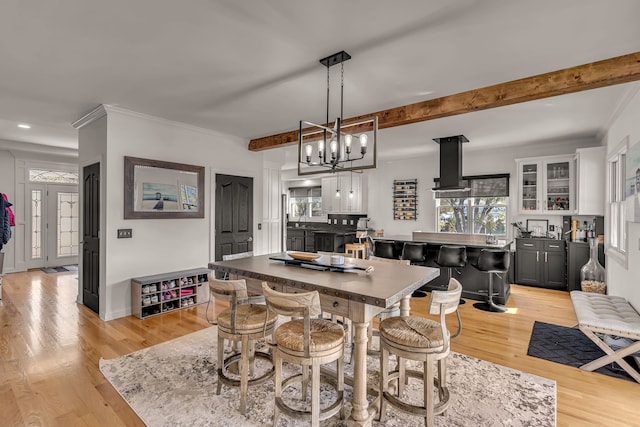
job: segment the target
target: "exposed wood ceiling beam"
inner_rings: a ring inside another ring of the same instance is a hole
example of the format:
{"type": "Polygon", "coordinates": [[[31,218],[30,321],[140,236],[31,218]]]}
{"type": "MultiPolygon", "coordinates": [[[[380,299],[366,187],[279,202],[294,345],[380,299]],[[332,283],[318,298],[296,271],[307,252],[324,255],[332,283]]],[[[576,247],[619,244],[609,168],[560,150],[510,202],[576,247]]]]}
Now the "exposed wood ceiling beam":
{"type": "MultiPolygon", "coordinates": [[[[640,80],[640,52],[621,56],[516,80],[460,93],[376,112],[344,120],[345,123],[374,115],[378,116],[378,127],[382,129],[451,116],[556,96],[640,80]]],[[[298,129],[251,140],[248,147],[250,151],[258,151],[296,144],[298,140],[298,129]]]]}

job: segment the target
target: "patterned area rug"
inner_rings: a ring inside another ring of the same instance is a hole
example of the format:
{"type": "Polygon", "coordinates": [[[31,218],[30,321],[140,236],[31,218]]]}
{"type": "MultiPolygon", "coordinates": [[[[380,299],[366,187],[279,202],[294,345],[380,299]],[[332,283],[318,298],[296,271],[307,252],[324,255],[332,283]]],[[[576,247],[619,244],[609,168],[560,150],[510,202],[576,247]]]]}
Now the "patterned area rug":
{"type": "MultiPolygon", "coordinates": [[[[583,365],[606,355],[600,348],[577,328],[572,328],[535,321],[527,354],[531,356],[578,368],[583,365]]],[[[631,381],[636,381],[614,362],[594,371],[602,374],[631,381]]],[[[636,365],[631,357],[625,359],[632,366],[636,365]]]]}
{"type": "MultiPolygon", "coordinates": [[[[223,386],[221,395],[216,397],[216,327],[211,327],[174,340],[114,359],[100,361],[100,369],[104,375],[148,426],[231,426],[235,427],[271,425],[273,412],[273,381],[249,388],[248,410],[246,418],[238,413],[238,388],[223,386]]],[[[452,402],[446,416],[436,416],[436,426],[556,426],[556,381],[536,376],[457,353],[453,353],[448,366],[449,386],[452,402]]],[[[424,420],[389,407],[384,426],[423,427],[424,420]]],[[[407,389],[408,400],[421,402],[422,382],[412,380],[407,389]]],[[[378,357],[368,357],[369,384],[377,384],[378,357]]],[[[303,426],[307,424],[281,415],[279,426],[303,426]]],[[[337,417],[323,422],[323,426],[340,426],[344,423],[337,417]]],[[[332,402],[330,388],[323,391],[322,401],[332,402]]],[[[351,399],[351,387],[345,389],[346,403],[351,399]]],[[[297,393],[293,386],[287,389],[291,398],[297,393]]],[[[292,368],[285,364],[285,375],[292,374],[292,368]]],[[[346,373],[351,374],[352,368],[345,363],[346,373]]],[[[256,376],[265,367],[256,366],[256,376]]],[[[374,421],[375,426],[383,425],[374,421]]]]}

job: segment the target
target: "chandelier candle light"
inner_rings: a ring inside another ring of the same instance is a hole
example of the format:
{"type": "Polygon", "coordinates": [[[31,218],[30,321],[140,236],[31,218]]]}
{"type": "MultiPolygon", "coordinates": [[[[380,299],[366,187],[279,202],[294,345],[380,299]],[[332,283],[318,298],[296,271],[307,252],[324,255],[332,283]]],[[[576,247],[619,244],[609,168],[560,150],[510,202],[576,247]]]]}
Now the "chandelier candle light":
{"type": "Polygon", "coordinates": [[[326,173],[329,168],[331,172],[354,171],[376,167],[376,144],[378,121],[376,116],[354,119],[345,123],[343,119],[344,79],[344,62],[352,58],[347,52],[341,51],[318,61],[327,68],[327,90],[326,123],[323,125],[301,120],[299,125],[298,164],[298,175],[304,175],[326,173]],[[341,64],[340,109],[340,115],[333,123],[329,123],[330,87],[330,67],[337,64],[341,64]]]}

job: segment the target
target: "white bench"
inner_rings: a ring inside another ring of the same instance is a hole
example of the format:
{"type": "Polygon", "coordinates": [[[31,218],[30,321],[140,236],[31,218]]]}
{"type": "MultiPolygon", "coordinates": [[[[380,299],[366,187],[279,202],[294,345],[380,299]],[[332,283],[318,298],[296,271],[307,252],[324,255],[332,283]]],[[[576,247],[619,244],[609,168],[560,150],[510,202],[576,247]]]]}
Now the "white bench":
{"type": "Polygon", "coordinates": [[[640,384],[640,373],[627,363],[623,358],[640,350],[640,315],[627,300],[621,297],[577,291],[572,291],[570,294],[578,322],[579,329],[606,353],[606,355],[582,366],[580,368],[587,371],[592,371],[612,362],[616,362],[640,384]],[[596,333],[619,336],[635,340],[631,345],[619,349],[615,351],[603,340],[596,333]]]}

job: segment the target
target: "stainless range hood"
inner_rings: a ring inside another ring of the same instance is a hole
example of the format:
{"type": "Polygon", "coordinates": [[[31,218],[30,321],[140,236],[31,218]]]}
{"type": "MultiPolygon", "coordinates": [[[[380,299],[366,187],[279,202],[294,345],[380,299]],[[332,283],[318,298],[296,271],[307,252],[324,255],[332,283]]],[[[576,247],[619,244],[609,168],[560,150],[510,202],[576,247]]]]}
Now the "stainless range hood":
{"type": "Polygon", "coordinates": [[[462,178],[462,144],[470,141],[463,135],[452,136],[432,139],[440,145],[440,178],[437,187],[431,189],[436,192],[457,191],[469,191],[468,187],[464,185],[462,178]]]}

